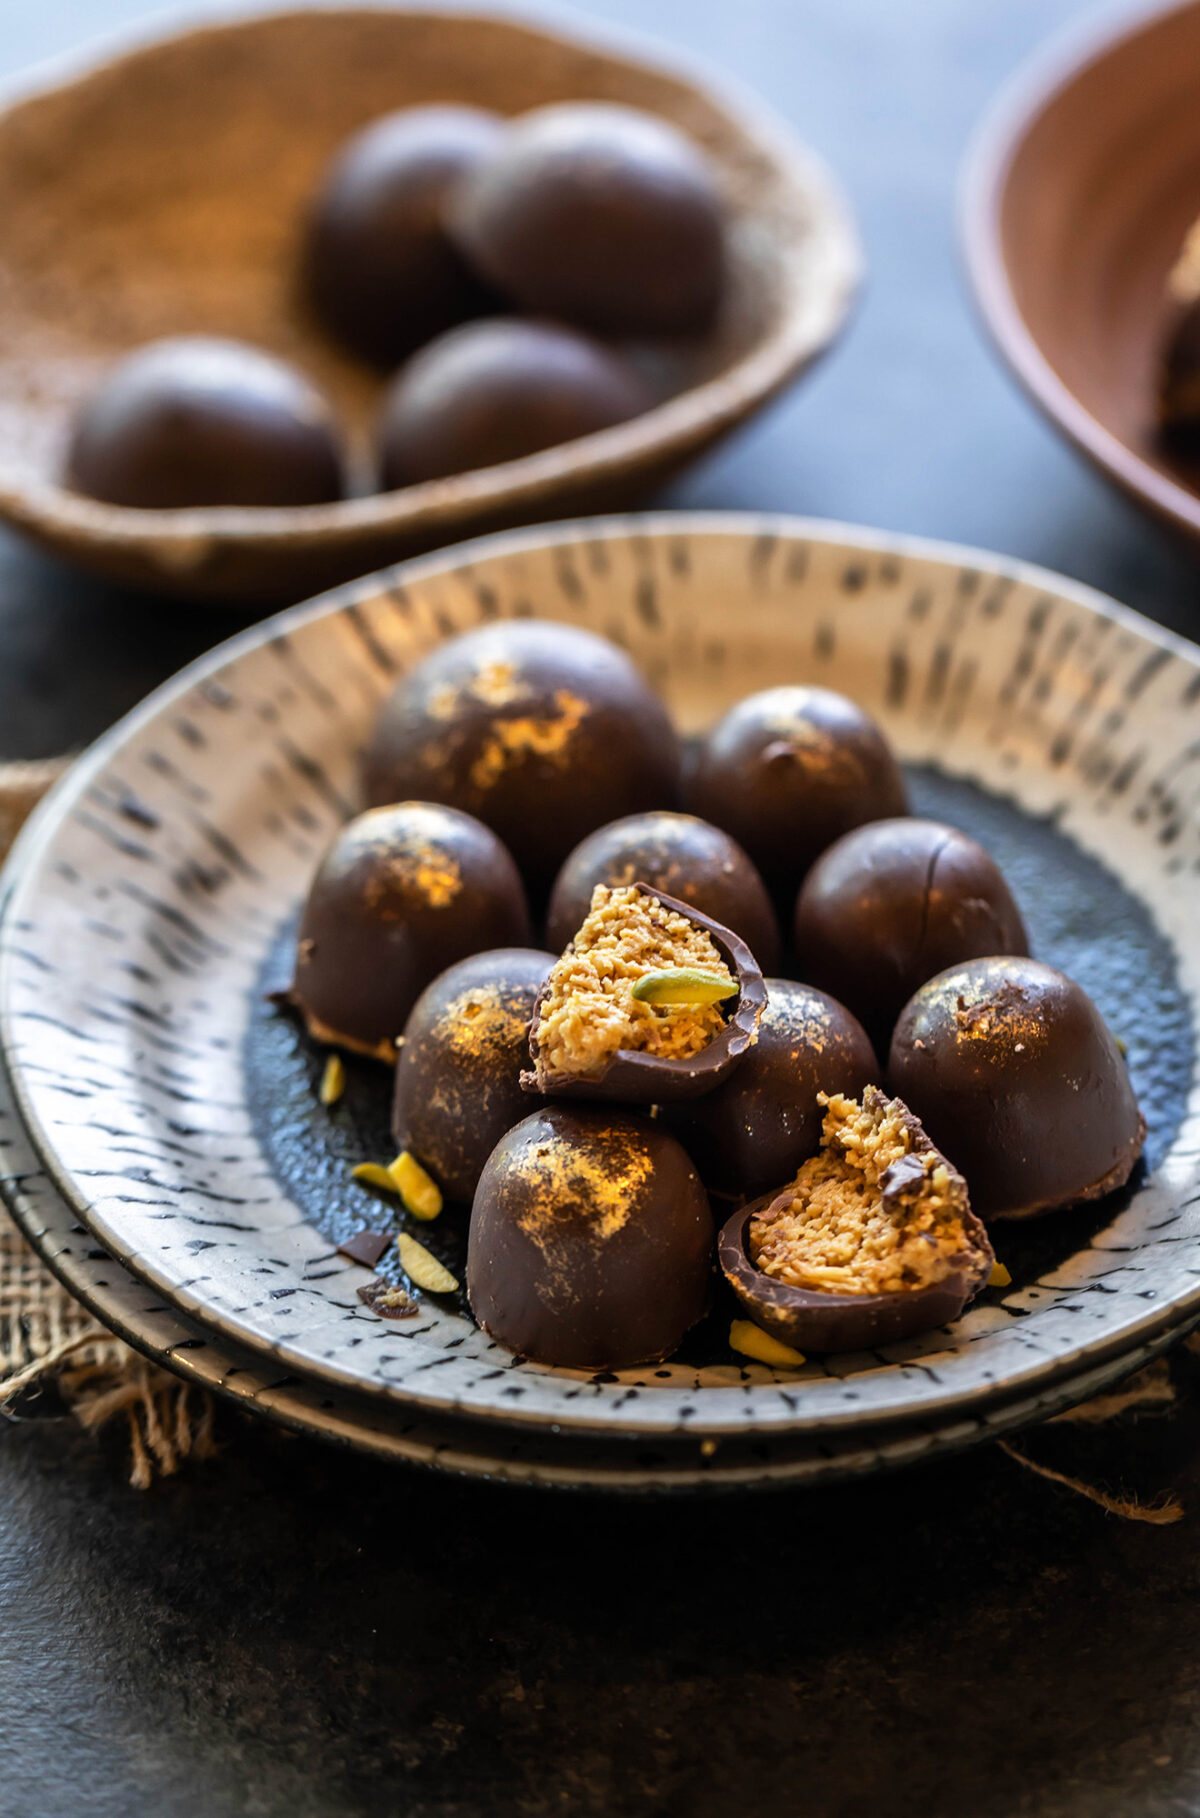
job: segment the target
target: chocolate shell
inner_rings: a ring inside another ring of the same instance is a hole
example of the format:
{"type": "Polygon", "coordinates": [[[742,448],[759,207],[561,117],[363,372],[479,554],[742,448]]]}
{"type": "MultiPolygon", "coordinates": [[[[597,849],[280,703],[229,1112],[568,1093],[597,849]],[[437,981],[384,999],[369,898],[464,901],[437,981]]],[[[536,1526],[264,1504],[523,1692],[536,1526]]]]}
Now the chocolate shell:
{"type": "Polygon", "coordinates": [[[790,1175],[820,1147],[822,1120],[817,1091],[855,1096],[880,1077],[880,1068],[867,1035],[851,1013],[824,993],[790,980],[768,979],[766,1007],[756,1041],[734,1072],[704,1098],[663,1108],[662,1119],[688,1150],[709,1190],[739,1197],[756,1196],[790,1175]]]}
{"type": "Polygon", "coordinates": [[[951,966],[976,957],[1028,953],[1027,937],[1019,909],[998,866],[983,846],[951,826],[925,819],[902,817],[872,822],[845,835],[824,852],[809,871],[795,906],[795,939],[802,977],[849,1006],[885,1057],[897,1017],[915,991],[932,976],[951,966]]]}
{"type": "Polygon", "coordinates": [[[431,1173],[449,1198],[469,1202],[491,1150],[509,1128],[529,1115],[533,1105],[519,1083],[528,1055],[528,1029],[540,988],[554,963],[553,954],[525,948],[501,948],[478,953],[450,967],[426,988],[409,1015],[398,1057],[393,1105],[393,1132],[398,1149],[409,1149],[431,1173]]]}
{"type": "Polygon", "coordinates": [[[687,1059],[668,1059],[633,1050],[618,1049],[603,1073],[588,1076],[548,1075],[539,1067],[538,1020],[550,983],[540,992],[531,1027],[529,1045],[533,1069],[522,1076],[523,1089],[555,1098],[575,1098],[631,1104],[663,1104],[698,1097],[716,1088],[735,1068],[754,1043],[768,997],[760,967],[746,943],[732,931],[687,904],[658,892],[639,881],[632,887],[706,931],[740,987],[723,1030],[703,1049],[687,1059]]]}
{"type": "Polygon", "coordinates": [[[768,1334],[804,1353],[837,1353],[877,1349],[952,1323],[987,1280],[994,1260],[983,1225],[968,1214],[987,1259],[967,1253],[961,1265],[938,1282],[924,1288],[871,1295],[848,1295],[796,1288],[766,1275],[751,1262],[745,1243],[749,1222],[777,1196],[772,1192],[739,1209],[722,1227],[718,1241],[718,1261],[725,1277],[749,1317],[768,1334]]]}
{"type": "Polygon", "coordinates": [[[695,816],[665,811],[653,811],[616,820],[588,835],[567,858],[556,880],[547,913],[547,945],[559,951],[566,947],[588,912],[594,885],[623,886],[640,878],[658,894],[665,893],[709,915],[744,938],[765,974],[777,970],[780,954],[780,935],[774,909],[760,875],[745,853],[728,834],[695,816]]]}
{"type": "Polygon", "coordinates": [[[529,939],[529,917],[521,881],[511,857],[491,831],[465,813],[427,802],[401,802],[361,814],[340,831],[319,865],[303,911],[298,935],[294,982],[284,998],[300,1011],[313,1038],[389,1061],[395,1058],[395,1043],[419,994],[448,965],[489,947],[519,945],[529,939]]]}
{"type": "Polygon", "coordinates": [[[656,1123],[604,1108],[549,1105],[539,1110],[507,1133],[489,1159],[476,1191],[470,1225],[466,1274],[470,1308],[481,1327],[506,1348],[544,1364],[584,1369],[619,1369],[669,1356],[711,1304],[713,1225],[707,1198],[685,1151],[656,1123]]]}
{"type": "Polygon", "coordinates": [[[982,1218],[1022,1218],[1100,1197],[1126,1183],[1142,1149],[1146,1131],[1122,1054],[1094,1003],[1077,983],[1055,968],[1030,958],[983,958],[944,971],[921,988],[902,1013],[893,1036],[888,1072],[891,1089],[908,1103],[937,1143],[947,1148],[968,1180],[974,1208],[982,1218]]]}

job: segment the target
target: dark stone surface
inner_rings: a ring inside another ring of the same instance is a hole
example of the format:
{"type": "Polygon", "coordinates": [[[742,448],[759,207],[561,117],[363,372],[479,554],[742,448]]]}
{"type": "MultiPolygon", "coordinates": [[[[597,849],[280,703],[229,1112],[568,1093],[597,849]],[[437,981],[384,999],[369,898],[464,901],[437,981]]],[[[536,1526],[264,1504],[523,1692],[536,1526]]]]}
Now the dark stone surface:
{"type": "MultiPolygon", "coordinates": [[[[0,1430],[0,1815],[9,1818],[371,1818],[575,1818],[747,1818],[802,1810],[816,1818],[958,1818],[1181,1818],[1200,1809],[1199,1512],[1173,1528],[1124,1525],[1026,1473],[996,1450],[853,1489],[745,1502],[634,1507],[500,1491],[381,1468],[228,1420],[223,1459],[143,1495],[124,1488],[119,1461],[61,1422],[0,1430]]],[[[677,41],[758,89],[837,165],[859,209],[871,263],[870,289],[847,341],[813,380],[673,489],[671,503],[795,509],[959,539],[1033,558],[1094,583],[1184,631],[1200,629],[1196,569],[1058,445],[993,364],[962,295],[952,226],[956,164],[973,121],[996,85],[1049,29],[1092,10],[1078,0],[913,0],[741,0],[592,0],[596,15],[677,41]]],[[[81,578],[0,537],[0,755],[39,755],[88,738],[177,665],[238,625],[230,614],[126,597],[81,578]]],[[[1171,1418],[1102,1433],[1055,1427],[1021,1441],[1039,1460],[1150,1492],[1171,1483],[1200,1512],[1200,1391],[1171,1418]]],[[[11,71],[151,10],[136,0],[60,0],[6,9],[0,66],[11,71]]]]}

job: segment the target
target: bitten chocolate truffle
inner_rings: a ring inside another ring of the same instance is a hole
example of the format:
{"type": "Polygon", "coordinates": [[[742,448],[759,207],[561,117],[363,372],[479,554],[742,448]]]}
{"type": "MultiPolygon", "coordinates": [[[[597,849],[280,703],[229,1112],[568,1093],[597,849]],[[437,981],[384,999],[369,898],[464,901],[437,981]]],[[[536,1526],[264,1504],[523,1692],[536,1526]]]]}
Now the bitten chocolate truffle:
{"type": "Polygon", "coordinates": [[[781,945],[775,913],[761,878],[744,852],[727,834],[693,816],[668,812],[652,812],[615,821],[587,836],[567,858],[555,882],[547,915],[547,943],[560,951],[573,937],[588,911],[596,883],[620,888],[639,881],[701,911],[739,935],[747,943],[764,972],[777,968],[781,945]]]}
{"type": "Polygon", "coordinates": [[[1027,954],[1028,942],[1020,912],[996,863],[978,842],[942,822],[898,817],[860,827],[834,843],[814,863],[798,896],[794,933],[802,976],[853,1009],[884,1056],[898,1015],[918,987],[953,964],[978,957],[1027,954]]]}
{"type": "Polygon", "coordinates": [[[451,229],[473,266],[524,308],[612,334],[668,334],[697,331],[709,325],[719,302],[725,266],[724,212],[712,165],[698,147],[667,122],[638,110],[610,104],[564,103],[537,109],[513,121],[498,151],[460,187],[450,210],[451,229]]]}
{"type": "Polygon", "coordinates": [[[530,1095],[521,1089],[520,1076],[528,1061],[529,1028],[537,996],[555,960],[552,954],[525,948],[503,948],[479,953],[450,967],[423,991],[408,1018],[398,1056],[392,1125],[398,1148],[410,1150],[435,1177],[447,1197],[469,1202],[489,1154],[506,1131],[531,1113],[530,1095]]]}
{"type": "Polygon", "coordinates": [[[494,311],[498,300],[467,265],[443,228],[443,210],[456,185],[496,149],[504,130],[498,116],[473,107],[447,105],[407,108],[373,121],[347,141],[330,166],[310,214],[303,260],[309,294],[326,327],[350,350],[378,366],[391,366],[431,337],[469,318],[494,311]]]}
{"type": "Polygon", "coordinates": [[[888,1080],[966,1176],[975,1209],[982,1218],[1024,1217],[1100,1197],[1126,1182],[1141,1151],[1146,1131],[1124,1061],[1096,1006],[1080,986],[1055,968],[1028,958],[981,958],[943,972],[921,987],[900,1016],[891,1045],[888,1080]]]}
{"type": "Polygon", "coordinates": [[[821,992],[790,980],[767,979],[767,1002],[756,1041],[730,1076],[703,1098],[662,1108],[661,1118],[686,1147],[709,1190],[743,1198],[756,1197],[791,1176],[820,1146],[822,1119],[817,1092],[857,1096],[880,1076],[880,1068],[865,1031],[847,1009],[821,992]]]}
{"type": "Polygon", "coordinates": [[[614,645],[583,630],[548,622],[519,620],[486,626],[443,644],[401,682],[379,716],[365,756],[364,781],[367,799],[374,804],[413,796],[448,803],[483,819],[510,848],[533,890],[547,889],[562,861],[584,835],[611,819],[640,810],[677,804],[681,748],[665,709],[629,658],[614,645]]]}
{"type": "Polygon", "coordinates": [[[794,891],[816,857],[839,836],[866,822],[905,813],[907,798],[902,774],[880,729],[853,701],[822,687],[788,686],[768,690],[743,699],[714,727],[700,747],[687,792],[687,806],[737,838],[773,890],[794,891]]]}
{"type": "Polygon", "coordinates": [[[382,404],[378,434],[381,483],[385,491],[483,468],[524,457],[610,427],[645,411],[652,401],[648,390],[628,360],[579,332],[547,322],[496,318],[462,325],[441,335],[412,357],[396,377],[382,404]]]}
{"type": "Polygon", "coordinates": [[[539,994],[528,1041],[533,1070],[521,1078],[524,1087],[554,1096],[662,1105],[710,1092],[736,1067],[754,1043],[767,998],[761,973],[745,942],[701,913],[640,883],[623,889],[595,888],[589,912],[539,994]]]}
{"type": "Polygon", "coordinates": [[[395,1057],[395,1044],[421,991],[448,966],[483,949],[527,944],[531,930],[523,889],[513,860],[493,833],[473,818],[454,809],[418,801],[406,801],[361,814],[341,830],[319,866],[304,908],[298,934],[294,981],[289,995],[314,1038],[389,1061],[395,1057]]]}
{"type": "Polygon", "coordinates": [[[667,1357],[707,1310],[713,1286],[713,1223],[699,1178],[681,1146],[655,1124],[612,1109],[547,1105],[503,1136],[486,1164],[474,1198],[467,1258],[467,1290],[474,1317],[488,1334],[510,1350],[545,1364],[586,1369],[619,1369],[667,1357]]]}
{"type": "Polygon", "coordinates": [[[908,1107],[871,1086],[859,1101],[825,1094],[821,1152],[803,1163],[790,1184],[738,1211],[720,1232],[718,1252],[721,1269],[751,1319],[770,1335],[799,1350],[829,1353],[867,1350],[902,1340],[954,1320],[988,1279],[995,1259],[984,1228],[971,1209],[964,1177],[934,1146],[908,1107]]]}
{"type": "Polygon", "coordinates": [[[195,336],[155,340],[120,360],[81,410],[72,431],[66,463],[66,483],[78,491],[115,505],[155,509],[218,506],[293,507],[327,502],[342,496],[342,461],[338,434],[327,402],[297,370],[260,350],[234,341],[195,336]]]}

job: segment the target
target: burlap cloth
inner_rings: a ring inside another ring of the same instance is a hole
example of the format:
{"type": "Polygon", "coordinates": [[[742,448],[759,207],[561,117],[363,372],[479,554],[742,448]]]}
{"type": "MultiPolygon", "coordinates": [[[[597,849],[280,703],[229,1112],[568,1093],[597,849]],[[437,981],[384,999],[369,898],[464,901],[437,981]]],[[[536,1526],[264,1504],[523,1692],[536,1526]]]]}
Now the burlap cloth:
{"type": "MultiPolygon", "coordinates": [[[[0,1413],[19,1417],[24,1404],[49,1397],[91,1432],[118,1425],[126,1442],[130,1483],[141,1489],[177,1471],[183,1463],[215,1454],[213,1398],[150,1363],[113,1335],[62,1287],[26,1243],[0,1205],[0,1413]]],[[[1169,1361],[1163,1357],[1112,1391],[1056,1417],[1045,1426],[1083,1428],[1173,1411],[1178,1393],[1169,1361]]],[[[1043,1478],[1090,1499],[1114,1515],[1159,1526],[1182,1518],[1183,1506],[1169,1493],[1148,1499],[1098,1486],[1032,1456],[1008,1441],[996,1442],[1011,1459],[1043,1478]]],[[[0,764],[0,859],[6,854],[21,824],[70,760],[0,764]]],[[[1200,1350],[1197,1339],[1186,1340],[1188,1349],[1200,1350]]]]}

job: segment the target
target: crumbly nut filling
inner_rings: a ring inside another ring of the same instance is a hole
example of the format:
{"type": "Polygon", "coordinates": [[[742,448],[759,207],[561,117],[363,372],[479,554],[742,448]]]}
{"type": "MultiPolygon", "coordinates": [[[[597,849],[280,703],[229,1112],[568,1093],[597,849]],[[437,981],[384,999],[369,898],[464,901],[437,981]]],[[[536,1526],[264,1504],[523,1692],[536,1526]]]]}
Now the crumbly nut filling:
{"type": "Polygon", "coordinates": [[[946,1278],[969,1245],[963,1217],[969,1209],[965,1181],[929,1143],[906,1106],[869,1087],[860,1103],[840,1095],[818,1097],[825,1108],[821,1152],[804,1163],[790,1186],[749,1223],[748,1246],[751,1259],[766,1275],[793,1287],[846,1294],[875,1294],[927,1287],[946,1278]]]}
{"type": "Polygon", "coordinates": [[[590,1077],[603,1072],[619,1049],[635,1050],[666,1059],[687,1059],[703,1050],[726,1026],[721,1005],[656,1005],[635,1000],[632,987],[648,973],[673,968],[695,968],[717,974],[732,987],[736,983],[707,931],[634,887],[612,888],[600,883],[593,891],[589,912],[570,946],[552,970],[536,1029],[540,1073],[590,1077]]]}

